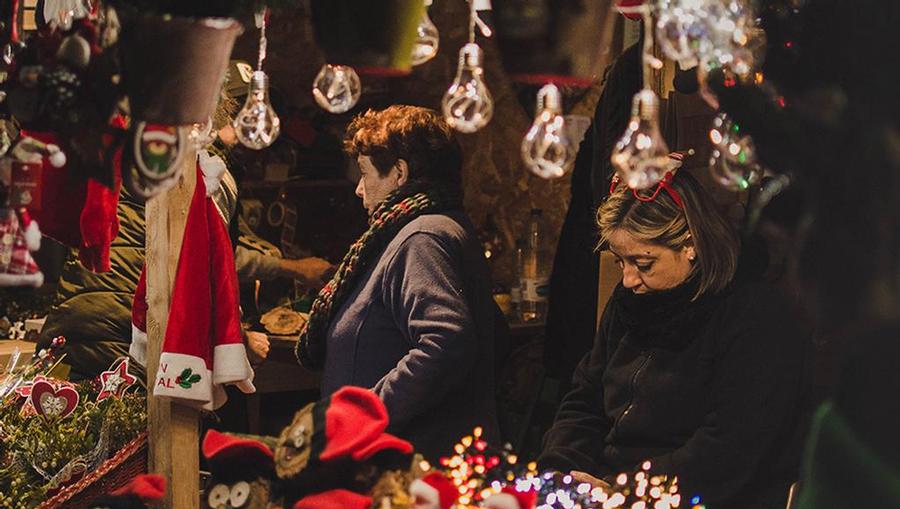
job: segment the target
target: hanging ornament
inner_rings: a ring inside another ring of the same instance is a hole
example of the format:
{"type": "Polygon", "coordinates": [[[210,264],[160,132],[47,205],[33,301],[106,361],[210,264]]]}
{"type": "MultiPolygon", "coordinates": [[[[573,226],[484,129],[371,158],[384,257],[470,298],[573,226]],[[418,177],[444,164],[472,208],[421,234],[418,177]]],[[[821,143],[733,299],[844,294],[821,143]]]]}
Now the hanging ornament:
{"type": "Polygon", "coordinates": [[[432,5],[433,0],[424,0],[426,8],[423,13],[416,30],[417,34],[412,53],[412,58],[411,62],[413,66],[417,66],[426,63],[436,56],[439,48],[439,33],[437,28],[428,15],[427,7],[432,5]]]}
{"type": "Polygon", "coordinates": [[[748,135],[742,135],[739,125],[735,123],[724,113],[720,113],[714,120],[709,135],[714,147],[710,160],[710,171],[714,180],[728,189],[736,191],[742,191],[759,181],[764,171],[757,159],[753,139],[748,135]]]}
{"type": "Polygon", "coordinates": [[[213,120],[210,116],[206,123],[192,125],[188,135],[188,139],[198,151],[206,148],[215,141],[215,135],[213,132],[213,120]]]}
{"type": "Polygon", "coordinates": [[[140,122],[136,125],[133,141],[133,151],[135,165],[143,178],[156,182],[167,180],[176,176],[186,148],[186,134],[183,128],[140,122]]]}
{"type": "Polygon", "coordinates": [[[615,146],[611,159],[612,164],[625,183],[632,189],[646,189],[658,183],[667,172],[669,161],[669,149],[661,134],[658,123],[659,107],[659,99],[652,90],[644,89],[635,95],[633,101],[632,116],[625,132],[615,146]]]}
{"type": "Polygon", "coordinates": [[[63,418],[73,413],[79,401],[79,395],[71,383],[52,381],[48,379],[34,381],[31,387],[29,398],[32,406],[37,413],[48,419],[63,418]]]}
{"type": "Polygon", "coordinates": [[[128,388],[136,383],[137,378],[129,373],[129,357],[124,357],[115,361],[109,369],[100,374],[101,391],[99,393],[96,400],[98,403],[103,400],[112,397],[117,399],[121,399],[128,388]]]}
{"type": "Polygon", "coordinates": [[[445,118],[450,126],[463,133],[472,133],[480,129],[490,122],[493,114],[493,99],[484,81],[483,56],[482,49],[475,42],[475,26],[480,28],[482,35],[488,38],[491,34],[490,28],[479,18],[478,7],[485,7],[475,0],[470,0],[469,42],[460,49],[457,73],[453,82],[442,98],[442,108],[445,118]]]}
{"type": "Polygon", "coordinates": [[[621,179],[632,189],[636,190],[649,188],[658,183],[670,169],[669,149],[660,131],[659,124],[659,97],[648,86],[652,77],[652,68],[661,68],[661,62],[652,55],[653,40],[651,18],[648,10],[643,12],[644,32],[642,62],[644,88],[634,96],[631,118],[625,132],[617,143],[611,156],[611,162],[621,179]]]}
{"type": "Polygon", "coordinates": [[[270,146],[277,138],[280,132],[280,120],[269,101],[269,86],[268,77],[261,68],[266,57],[267,46],[266,29],[268,14],[268,10],[264,9],[256,15],[256,23],[260,31],[259,49],[257,69],[252,75],[245,104],[233,121],[233,126],[237,137],[241,144],[249,148],[257,150],[270,146]]]}
{"type": "Polygon", "coordinates": [[[316,77],[312,91],[314,97],[319,106],[328,111],[335,114],[347,112],[356,105],[360,97],[361,91],[361,81],[355,70],[350,66],[325,64],[316,77]]]}
{"type": "Polygon", "coordinates": [[[11,12],[9,17],[10,23],[10,31],[9,40],[0,51],[0,57],[6,66],[11,66],[15,59],[16,54],[20,53],[25,47],[24,42],[20,40],[18,27],[19,9],[19,0],[12,0],[11,5],[11,12]]]}
{"type": "Polygon", "coordinates": [[[542,178],[549,179],[561,177],[572,168],[578,151],[569,137],[566,122],[562,114],[562,98],[559,90],[554,84],[548,84],[541,88],[537,95],[537,109],[534,122],[522,141],[521,148],[523,160],[528,168],[535,174],[542,178]]]}

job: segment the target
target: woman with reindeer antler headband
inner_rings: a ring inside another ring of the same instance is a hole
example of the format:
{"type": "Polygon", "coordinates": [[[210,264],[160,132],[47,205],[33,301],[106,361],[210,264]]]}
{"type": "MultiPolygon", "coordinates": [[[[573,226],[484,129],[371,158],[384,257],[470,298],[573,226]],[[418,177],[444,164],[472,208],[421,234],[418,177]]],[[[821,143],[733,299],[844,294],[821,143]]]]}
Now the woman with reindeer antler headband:
{"type": "Polygon", "coordinates": [[[789,303],[761,279],[757,261],[741,249],[739,236],[715,206],[712,199],[690,174],[669,172],[654,189],[635,191],[613,179],[611,193],[597,212],[601,248],[610,250],[624,275],[604,310],[593,347],[574,372],[573,388],[560,405],[554,425],[545,437],[542,466],[572,474],[597,486],[612,481],[618,473],[640,468],[649,460],[651,471],[677,476],[686,502],[697,494],[708,507],[747,508],[783,508],[790,484],[798,479],[802,434],[806,427],[806,400],[810,386],[808,359],[809,335],[791,313],[789,303]]]}

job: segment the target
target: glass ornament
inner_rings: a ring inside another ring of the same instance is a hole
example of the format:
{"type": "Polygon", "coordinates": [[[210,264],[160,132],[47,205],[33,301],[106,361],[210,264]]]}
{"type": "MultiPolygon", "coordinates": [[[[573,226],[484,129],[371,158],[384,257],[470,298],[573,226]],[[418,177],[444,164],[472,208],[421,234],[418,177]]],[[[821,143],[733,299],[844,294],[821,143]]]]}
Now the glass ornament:
{"type": "Polygon", "coordinates": [[[656,185],[670,168],[669,149],[660,131],[658,120],[659,112],[659,99],[652,90],[644,89],[635,95],[633,101],[632,116],[624,134],[617,143],[611,156],[611,162],[622,180],[632,189],[646,189],[656,185]]]}
{"type": "Polygon", "coordinates": [[[522,141],[521,148],[523,160],[530,171],[542,178],[549,179],[561,177],[573,167],[577,153],[577,149],[569,136],[569,131],[562,113],[562,98],[559,90],[554,84],[548,84],[541,88],[537,95],[537,107],[534,122],[522,141]]]}
{"type": "Polygon", "coordinates": [[[439,48],[440,39],[438,30],[428,15],[427,7],[432,4],[432,0],[425,0],[426,10],[423,12],[422,17],[417,27],[417,36],[413,47],[412,58],[412,65],[417,66],[426,63],[436,56],[439,48]]]}
{"type": "Polygon", "coordinates": [[[232,124],[236,135],[241,144],[249,148],[258,150],[270,146],[280,134],[280,120],[269,101],[268,77],[263,71],[257,70],[252,75],[247,98],[243,107],[236,116],[232,124]]]}
{"type": "Polygon", "coordinates": [[[493,100],[484,79],[484,71],[482,67],[483,56],[481,48],[475,43],[466,43],[459,52],[459,66],[454,81],[444,95],[442,101],[442,110],[447,121],[454,129],[464,133],[473,133],[488,124],[493,115],[493,100]]]}
{"type": "Polygon", "coordinates": [[[313,96],[320,107],[332,113],[343,113],[348,111],[356,105],[360,97],[361,91],[361,81],[355,70],[350,66],[325,64],[316,77],[312,91],[313,96]]]}
{"type": "Polygon", "coordinates": [[[709,165],[711,175],[715,181],[727,189],[735,191],[743,191],[759,181],[764,173],[764,169],[758,162],[756,151],[752,138],[748,135],[742,134],[739,125],[735,123],[724,113],[720,113],[714,120],[709,135],[714,147],[712,153],[709,165]]]}

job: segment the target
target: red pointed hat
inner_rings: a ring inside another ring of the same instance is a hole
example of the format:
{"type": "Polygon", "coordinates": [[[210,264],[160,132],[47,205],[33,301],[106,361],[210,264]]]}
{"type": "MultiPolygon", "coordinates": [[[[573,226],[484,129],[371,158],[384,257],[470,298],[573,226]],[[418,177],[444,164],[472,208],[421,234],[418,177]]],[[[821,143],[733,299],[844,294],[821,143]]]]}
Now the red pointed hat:
{"type": "Polygon", "coordinates": [[[349,456],[355,461],[365,461],[381,451],[392,450],[405,454],[411,453],[413,449],[412,445],[406,441],[384,432],[387,427],[389,420],[386,408],[378,396],[370,390],[351,386],[347,386],[335,392],[325,403],[327,407],[325,411],[325,445],[318,459],[323,462],[349,456]]]}
{"type": "Polygon", "coordinates": [[[268,470],[274,468],[274,455],[270,448],[257,440],[236,437],[232,435],[221,433],[215,430],[209,430],[205,435],[202,445],[202,453],[209,462],[211,468],[215,470],[220,468],[227,469],[232,468],[237,464],[268,470]]]}
{"type": "Polygon", "coordinates": [[[293,509],[369,509],[373,503],[371,498],[354,492],[342,489],[338,489],[320,493],[302,498],[294,504],[293,509]]]}
{"type": "Polygon", "coordinates": [[[409,491],[416,501],[415,507],[426,507],[430,509],[450,509],[455,505],[459,497],[459,491],[449,479],[443,475],[437,472],[433,472],[420,479],[414,480],[410,486],[409,491]]]}
{"type": "MultiPolygon", "coordinates": [[[[616,0],[616,7],[621,7],[625,8],[636,7],[642,6],[645,0],[616,0]]],[[[630,19],[635,20],[639,20],[643,17],[638,13],[623,13],[624,16],[630,19]]]]}
{"type": "Polygon", "coordinates": [[[143,474],[136,477],[123,487],[111,493],[112,496],[121,497],[132,495],[137,497],[146,503],[159,501],[164,497],[165,493],[166,481],[164,477],[154,474],[143,474]]]}
{"type": "Polygon", "coordinates": [[[507,486],[502,489],[500,493],[489,496],[484,502],[485,509],[534,509],[537,501],[537,492],[534,490],[520,491],[511,486],[507,486]]]}

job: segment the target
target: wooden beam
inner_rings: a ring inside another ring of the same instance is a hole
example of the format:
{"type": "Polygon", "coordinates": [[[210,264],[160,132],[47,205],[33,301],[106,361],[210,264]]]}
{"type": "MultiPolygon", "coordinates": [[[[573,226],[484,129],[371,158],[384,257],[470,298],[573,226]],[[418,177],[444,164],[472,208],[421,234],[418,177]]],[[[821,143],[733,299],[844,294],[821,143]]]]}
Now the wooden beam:
{"type": "Polygon", "coordinates": [[[146,203],[146,252],[148,316],[147,321],[148,346],[147,359],[149,441],[149,471],[166,477],[167,491],[162,507],[173,509],[199,509],[199,413],[196,409],[173,402],[166,398],[155,398],[152,394],[166,327],[173,286],[189,207],[195,186],[196,172],[196,154],[191,149],[184,159],[183,177],[175,187],[146,203]]]}

